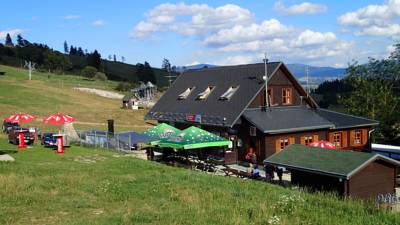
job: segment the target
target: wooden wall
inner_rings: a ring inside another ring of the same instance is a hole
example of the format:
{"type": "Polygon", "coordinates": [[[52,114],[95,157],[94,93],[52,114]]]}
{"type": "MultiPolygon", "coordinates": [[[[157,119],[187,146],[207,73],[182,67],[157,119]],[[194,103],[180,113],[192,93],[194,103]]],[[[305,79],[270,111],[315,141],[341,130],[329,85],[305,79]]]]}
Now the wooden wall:
{"type": "Polygon", "coordinates": [[[302,137],[307,136],[314,136],[314,135],[318,136],[318,140],[326,140],[326,130],[317,130],[313,131],[309,131],[293,133],[283,134],[269,135],[265,137],[265,141],[266,145],[265,153],[266,157],[268,157],[277,152],[276,149],[276,144],[277,140],[279,140],[283,138],[290,138],[294,139],[294,143],[289,143],[292,144],[302,144],[301,141],[302,137]]]}
{"type": "Polygon", "coordinates": [[[315,173],[301,171],[292,169],[291,171],[290,169],[291,175],[291,183],[297,185],[301,186],[305,186],[309,188],[314,191],[328,191],[335,192],[340,195],[343,195],[345,190],[345,179],[340,180],[339,178],[315,173]]]}
{"type": "MultiPolygon", "coordinates": [[[[289,106],[305,104],[305,100],[301,100],[300,98],[300,94],[299,92],[288,78],[286,74],[280,69],[276,72],[276,73],[271,79],[268,84],[268,88],[272,90],[272,103],[269,103],[273,106],[289,106]],[[292,88],[292,104],[288,105],[283,105],[282,102],[282,89],[285,88],[292,88]]],[[[263,88],[263,89],[256,97],[252,102],[249,107],[250,108],[257,108],[263,106],[265,106],[264,98],[265,94],[265,88],[263,88]]]]}
{"type": "Polygon", "coordinates": [[[395,166],[381,160],[378,160],[371,163],[365,167],[352,176],[349,182],[347,191],[349,196],[356,198],[360,198],[365,199],[371,198],[374,200],[375,197],[380,194],[394,193],[395,189],[396,170],[395,166]]]}
{"type": "Polygon", "coordinates": [[[342,135],[342,141],[340,149],[349,149],[353,150],[353,149],[362,151],[363,150],[367,147],[368,141],[368,132],[371,128],[367,128],[363,127],[365,128],[356,128],[341,130],[336,130],[334,131],[330,130],[327,135],[328,139],[327,140],[332,143],[334,142],[333,137],[334,133],[339,131],[342,135]],[[354,140],[355,130],[361,130],[362,135],[361,136],[361,143],[359,144],[354,143],[354,140]]]}

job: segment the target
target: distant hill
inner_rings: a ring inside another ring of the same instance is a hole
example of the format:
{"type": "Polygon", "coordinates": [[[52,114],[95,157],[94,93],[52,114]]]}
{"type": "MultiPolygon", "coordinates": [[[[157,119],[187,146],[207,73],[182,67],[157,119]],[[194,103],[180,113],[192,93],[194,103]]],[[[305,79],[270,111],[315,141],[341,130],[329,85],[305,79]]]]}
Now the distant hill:
{"type": "Polygon", "coordinates": [[[306,76],[306,66],[308,66],[309,76],[312,77],[327,77],[331,78],[335,77],[340,78],[344,76],[346,72],[345,68],[324,67],[311,66],[304,64],[287,64],[288,67],[291,72],[298,78],[306,76]]]}

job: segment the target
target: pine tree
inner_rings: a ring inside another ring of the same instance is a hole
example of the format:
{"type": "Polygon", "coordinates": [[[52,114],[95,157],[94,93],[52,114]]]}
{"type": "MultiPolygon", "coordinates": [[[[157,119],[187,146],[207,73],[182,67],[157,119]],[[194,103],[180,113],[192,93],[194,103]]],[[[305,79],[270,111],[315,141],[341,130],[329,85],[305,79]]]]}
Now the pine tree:
{"type": "Polygon", "coordinates": [[[7,33],[5,42],[5,46],[10,47],[14,47],[14,45],[12,41],[11,37],[9,33],[7,33]]]}
{"type": "Polygon", "coordinates": [[[118,60],[116,60],[116,55],[114,54],[113,56],[113,60],[114,62],[118,60]]]}
{"type": "Polygon", "coordinates": [[[64,41],[64,52],[66,53],[70,52],[69,51],[68,45],[66,41],[64,41]]]}
{"type": "Polygon", "coordinates": [[[170,71],[171,69],[171,65],[168,59],[164,58],[162,64],[162,69],[167,70],[165,71],[170,71]]]}

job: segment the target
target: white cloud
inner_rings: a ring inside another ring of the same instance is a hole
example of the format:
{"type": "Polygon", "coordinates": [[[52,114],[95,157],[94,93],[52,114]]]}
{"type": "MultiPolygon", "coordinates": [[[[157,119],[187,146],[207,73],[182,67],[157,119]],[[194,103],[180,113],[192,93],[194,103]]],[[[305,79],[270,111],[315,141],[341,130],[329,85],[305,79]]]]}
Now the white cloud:
{"type": "Polygon", "coordinates": [[[204,44],[210,46],[218,46],[247,41],[254,41],[262,39],[280,37],[284,36],[289,34],[293,29],[281,24],[278,20],[274,19],[264,21],[259,25],[254,23],[246,26],[242,25],[237,25],[231,28],[227,29],[223,29],[205,39],[204,44]]]}
{"type": "Polygon", "coordinates": [[[400,0],[387,0],[384,4],[380,5],[369,5],[352,12],[345,13],[337,18],[338,23],[344,26],[350,26],[359,29],[352,32],[356,35],[384,36],[391,37],[399,37],[400,33],[400,26],[398,23],[398,18],[400,15],[400,0]]]}
{"type": "Polygon", "coordinates": [[[319,13],[326,12],[328,8],[327,7],[326,5],[310,3],[311,2],[304,2],[300,4],[296,5],[292,5],[286,8],[283,2],[284,1],[278,0],[274,5],[274,9],[280,13],[284,15],[306,14],[315,14],[319,13]]]}
{"type": "Polygon", "coordinates": [[[95,20],[97,21],[93,21],[92,24],[92,25],[97,27],[104,26],[104,24],[105,24],[103,20],[95,20]]]}
{"type": "Polygon", "coordinates": [[[222,66],[229,65],[233,65],[248,64],[252,63],[257,60],[255,56],[253,55],[238,55],[234,56],[231,56],[219,61],[216,61],[215,64],[218,65],[222,66]]]}
{"type": "Polygon", "coordinates": [[[188,36],[199,35],[222,29],[231,27],[234,25],[247,24],[252,20],[252,15],[249,10],[240,7],[236,5],[230,4],[215,8],[213,8],[205,4],[194,4],[188,5],[184,3],[180,3],[176,4],[166,3],[157,6],[145,14],[146,19],[139,22],[130,34],[131,37],[136,38],[141,38],[151,33],[160,32],[176,32],[188,36]]]}
{"type": "Polygon", "coordinates": [[[23,33],[25,31],[22,29],[11,29],[13,30],[8,30],[0,31],[0,39],[5,39],[8,32],[9,35],[10,33],[11,38],[12,38],[18,35],[19,34],[23,33]]]}
{"type": "Polygon", "coordinates": [[[293,45],[296,46],[305,46],[316,45],[329,44],[337,41],[336,35],[334,33],[330,32],[323,33],[319,32],[315,32],[307,29],[299,34],[299,36],[293,41],[293,45]]]}
{"type": "Polygon", "coordinates": [[[67,15],[63,17],[65,20],[73,20],[78,19],[81,17],[78,15],[67,15]]]}

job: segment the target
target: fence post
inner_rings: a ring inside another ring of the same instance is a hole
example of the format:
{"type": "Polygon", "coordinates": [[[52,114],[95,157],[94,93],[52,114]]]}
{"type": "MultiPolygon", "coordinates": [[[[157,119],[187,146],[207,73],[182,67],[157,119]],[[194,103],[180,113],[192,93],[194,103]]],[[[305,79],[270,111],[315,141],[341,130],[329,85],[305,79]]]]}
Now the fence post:
{"type": "Polygon", "coordinates": [[[106,136],[106,148],[109,149],[109,134],[107,131],[106,136]]]}
{"type": "Polygon", "coordinates": [[[120,150],[120,145],[119,140],[120,142],[119,137],[119,133],[118,135],[117,133],[118,137],[116,137],[117,145],[117,150],[120,150]]]}

